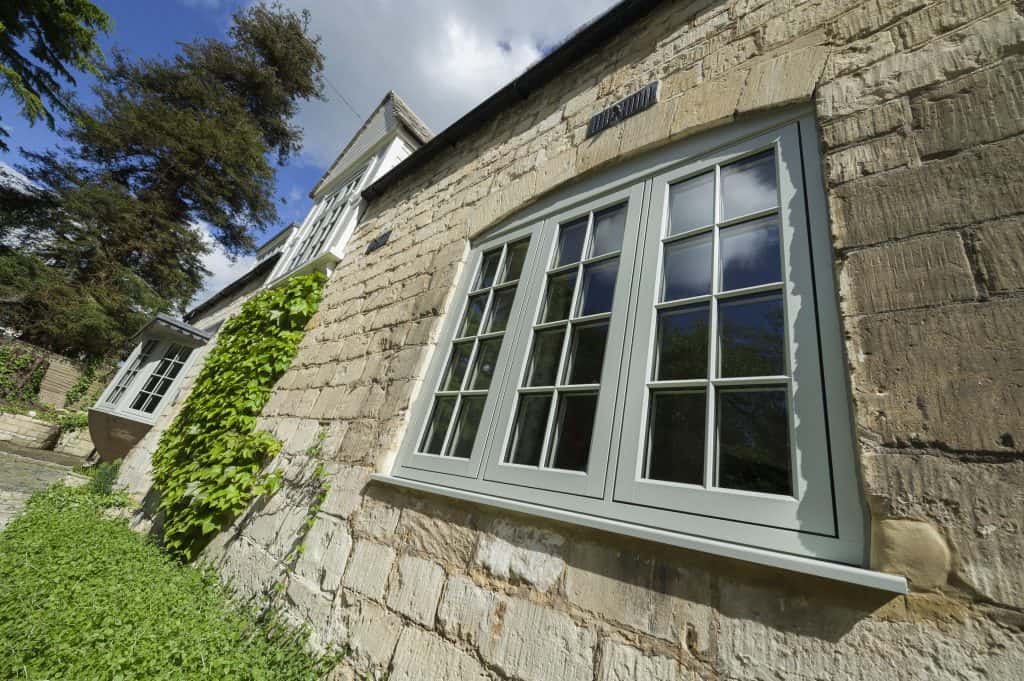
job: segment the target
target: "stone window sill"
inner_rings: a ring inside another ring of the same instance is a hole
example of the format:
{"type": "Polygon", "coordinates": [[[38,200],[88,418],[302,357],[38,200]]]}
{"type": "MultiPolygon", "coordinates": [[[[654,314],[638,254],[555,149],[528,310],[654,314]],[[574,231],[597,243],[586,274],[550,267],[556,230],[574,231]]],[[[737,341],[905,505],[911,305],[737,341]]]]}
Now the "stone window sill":
{"type": "Polygon", "coordinates": [[[596,529],[632,537],[805,574],[898,594],[907,594],[908,588],[905,577],[838,563],[829,562],[690,535],[677,533],[554,508],[525,503],[503,498],[376,473],[371,479],[381,483],[459,499],[492,507],[596,529]]]}

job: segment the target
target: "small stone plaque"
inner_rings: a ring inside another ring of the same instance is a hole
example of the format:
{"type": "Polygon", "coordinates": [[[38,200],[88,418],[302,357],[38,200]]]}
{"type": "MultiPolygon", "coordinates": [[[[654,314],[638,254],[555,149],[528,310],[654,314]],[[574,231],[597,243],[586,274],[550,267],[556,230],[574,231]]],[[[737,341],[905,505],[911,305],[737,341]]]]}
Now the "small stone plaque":
{"type": "Polygon", "coordinates": [[[367,255],[384,246],[389,240],[391,233],[391,229],[374,238],[367,246],[363,255],[367,255]]]}
{"type": "Polygon", "coordinates": [[[653,106],[658,100],[660,89],[660,81],[654,81],[639,91],[623,99],[590,118],[587,130],[587,138],[591,137],[606,129],[615,125],[624,120],[653,106]]]}

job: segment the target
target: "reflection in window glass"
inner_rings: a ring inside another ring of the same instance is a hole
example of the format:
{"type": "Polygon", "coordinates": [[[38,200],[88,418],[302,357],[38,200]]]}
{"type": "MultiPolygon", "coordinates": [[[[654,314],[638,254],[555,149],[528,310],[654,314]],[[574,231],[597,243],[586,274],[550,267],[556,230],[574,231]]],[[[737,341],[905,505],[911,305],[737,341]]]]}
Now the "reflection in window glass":
{"type": "Polygon", "coordinates": [[[758,211],[776,207],[778,203],[777,176],[774,150],[769,150],[725,166],[721,168],[722,188],[722,220],[729,220],[758,211]]]}
{"type": "Polygon", "coordinates": [[[583,244],[586,236],[588,219],[584,218],[561,226],[559,233],[557,257],[557,267],[577,262],[581,259],[583,244]]]}
{"type": "Polygon", "coordinates": [[[516,416],[508,461],[515,464],[535,466],[539,464],[552,396],[549,392],[548,394],[524,394],[520,396],[519,403],[516,416]]]}
{"type": "Polygon", "coordinates": [[[669,192],[670,217],[669,234],[681,234],[690,230],[711,225],[714,221],[714,172],[709,172],[678,183],[671,186],[669,192]]]}
{"type": "Polygon", "coordinates": [[[747,296],[722,301],[719,305],[720,351],[720,376],[727,377],[777,376],[785,374],[784,347],[784,308],[781,292],[763,296],[747,296]]]}
{"type": "Polygon", "coordinates": [[[590,256],[594,257],[621,250],[626,216],[626,205],[621,205],[594,215],[594,222],[593,237],[590,256]]]}
{"type": "Polygon", "coordinates": [[[478,342],[478,351],[470,384],[470,390],[483,390],[489,388],[494,372],[501,346],[502,338],[496,338],[478,342]]]}
{"type": "Polygon", "coordinates": [[[568,364],[568,377],[566,383],[574,385],[595,384],[600,382],[608,333],[608,322],[579,326],[574,329],[568,364]]]}
{"type": "Polygon", "coordinates": [[[708,369],[708,333],[710,308],[706,303],[678,308],[658,311],[657,350],[655,361],[655,380],[672,380],[706,378],[708,369]]]}
{"type": "Polygon", "coordinates": [[[770,283],[780,282],[782,277],[780,252],[778,219],[776,215],[722,229],[720,236],[722,290],[730,290],[770,283]]]}
{"type": "Polygon", "coordinates": [[[586,471],[593,432],[597,401],[597,394],[565,393],[559,396],[559,406],[551,462],[553,468],[578,471],[586,471]]]}
{"type": "Polygon", "coordinates": [[[792,494],[791,461],[786,390],[723,389],[719,393],[719,460],[718,487],[786,495],[792,494]]]}
{"type": "Polygon", "coordinates": [[[451,457],[466,459],[470,458],[473,446],[481,419],[486,398],[482,396],[467,396],[462,399],[460,406],[451,448],[451,457]]]}
{"type": "Polygon", "coordinates": [[[585,266],[583,272],[583,284],[581,289],[580,316],[587,316],[611,311],[618,268],[618,259],[612,259],[585,266]]]}
{"type": "Polygon", "coordinates": [[[473,348],[473,342],[454,344],[446,373],[446,377],[442,384],[442,390],[455,391],[461,388],[463,378],[468,367],[473,348]]]}
{"type": "Polygon", "coordinates": [[[653,480],[699,485],[703,484],[703,472],[705,452],[705,424],[706,404],[704,391],[681,392],[657,391],[651,395],[646,477],[653,480]]]}
{"type": "Polygon", "coordinates": [[[554,386],[565,333],[564,326],[555,329],[536,331],[528,374],[527,386],[554,386]]]}
{"type": "Polygon", "coordinates": [[[501,248],[484,255],[474,290],[477,290],[489,287],[494,283],[494,280],[502,253],[501,248]]]}
{"type": "Polygon", "coordinates": [[[577,272],[575,269],[565,273],[549,276],[542,322],[548,322],[568,319],[577,277],[577,272]]]}
{"type": "Polygon", "coordinates": [[[492,300],[492,305],[485,331],[489,333],[503,331],[507,328],[508,321],[515,295],[516,287],[506,287],[494,292],[492,300]]]}
{"type": "Polygon", "coordinates": [[[506,256],[503,275],[500,282],[504,283],[514,281],[520,278],[523,266],[527,253],[530,240],[526,239],[508,245],[506,251],[506,256]]]}
{"type": "Polygon", "coordinates": [[[428,428],[420,451],[425,453],[436,454],[441,454],[448,428],[455,405],[456,398],[451,396],[436,397],[428,428]]]}
{"type": "Polygon", "coordinates": [[[461,331],[459,335],[461,337],[473,336],[478,332],[485,310],[488,297],[487,292],[470,297],[463,320],[461,331]]]}
{"type": "Polygon", "coordinates": [[[662,301],[678,300],[710,293],[712,273],[712,238],[710,233],[671,243],[665,246],[664,280],[662,296],[662,301]]]}

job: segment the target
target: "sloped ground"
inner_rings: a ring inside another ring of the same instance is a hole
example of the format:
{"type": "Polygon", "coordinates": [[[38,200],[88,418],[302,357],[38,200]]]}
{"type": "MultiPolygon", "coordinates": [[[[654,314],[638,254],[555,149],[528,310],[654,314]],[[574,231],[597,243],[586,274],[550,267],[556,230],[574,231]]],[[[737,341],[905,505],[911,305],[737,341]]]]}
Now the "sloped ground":
{"type": "Polygon", "coordinates": [[[84,484],[88,479],[72,472],[72,466],[77,465],[81,462],[81,458],[50,451],[21,447],[8,442],[0,442],[0,531],[4,528],[23,506],[32,493],[43,489],[60,480],[71,486],[84,484]]]}

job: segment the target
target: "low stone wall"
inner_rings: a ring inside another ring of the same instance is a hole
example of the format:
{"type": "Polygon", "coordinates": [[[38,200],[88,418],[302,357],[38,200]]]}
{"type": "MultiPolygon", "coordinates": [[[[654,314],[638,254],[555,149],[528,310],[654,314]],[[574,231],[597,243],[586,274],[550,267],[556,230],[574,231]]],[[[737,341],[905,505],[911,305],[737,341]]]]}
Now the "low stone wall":
{"type": "Polygon", "coordinates": [[[7,338],[0,341],[5,344],[15,345],[25,349],[40,357],[44,357],[49,363],[41,383],[38,398],[40,403],[56,408],[64,408],[67,394],[83,375],[77,363],[68,358],[28,343],[14,339],[7,338]]]}
{"type": "Polygon", "coordinates": [[[52,449],[56,443],[59,435],[59,426],[26,415],[11,413],[0,413],[0,441],[8,441],[18,445],[41,449],[52,449]]]}
{"type": "Polygon", "coordinates": [[[88,428],[81,428],[61,434],[54,448],[56,451],[85,458],[93,451],[94,445],[91,439],[88,428]]]}

